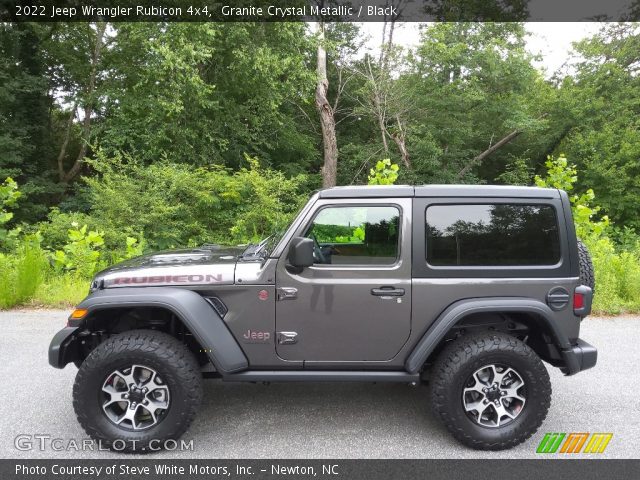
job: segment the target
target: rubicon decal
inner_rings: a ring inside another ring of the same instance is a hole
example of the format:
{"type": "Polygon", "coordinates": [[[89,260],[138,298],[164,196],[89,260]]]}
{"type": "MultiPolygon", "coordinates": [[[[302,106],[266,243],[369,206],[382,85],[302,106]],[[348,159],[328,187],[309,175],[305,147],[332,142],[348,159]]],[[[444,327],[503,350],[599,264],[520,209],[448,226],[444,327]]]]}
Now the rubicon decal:
{"type": "Polygon", "coordinates": [[[542,440],[538,446],[536,453],[551,454],[555,453],[566,454],[584,453],[589,454],[600,454],[604,452],[613,436],[613,433],[586,433],[546,433],[542,440]]]}
{"type": "Polygon", "coordinates": [[[146,276],[118,277],[113,279],[112,284],[115,285],[142,284],[174,284],[178,283],[190,284],[213,283],[219,283],[223,281],[222,274],[208,274],[204,275],[200,274],[194,275],[164,275],[146,276]]]}

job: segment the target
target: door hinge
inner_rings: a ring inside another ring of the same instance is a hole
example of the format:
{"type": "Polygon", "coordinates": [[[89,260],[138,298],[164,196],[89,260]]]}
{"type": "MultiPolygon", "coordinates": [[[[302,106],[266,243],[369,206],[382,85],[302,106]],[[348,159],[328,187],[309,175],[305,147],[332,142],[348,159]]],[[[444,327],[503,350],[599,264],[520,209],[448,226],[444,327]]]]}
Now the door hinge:
{"type": "Polygon", "coordinates": [[[297,298],[297,289],[293,287],[280,287],[278,288],[277,289],[277,301],[295,299],[297,298]]]}
{"type": "Polygon", "coordinates": [[[293,344],[297,343],[297,333],[295,332],[278,332],[277,339],[278,337],[278,343],[281,344],[293,344]]]}

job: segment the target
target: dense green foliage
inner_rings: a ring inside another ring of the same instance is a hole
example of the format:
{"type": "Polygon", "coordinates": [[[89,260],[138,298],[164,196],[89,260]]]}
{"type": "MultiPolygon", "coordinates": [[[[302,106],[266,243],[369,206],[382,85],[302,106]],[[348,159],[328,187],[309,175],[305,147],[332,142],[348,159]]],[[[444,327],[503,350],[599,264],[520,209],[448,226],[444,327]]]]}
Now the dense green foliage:
{"type": "MultiPolygon", "coordinates": [[[[317,37],[302,23],[97,23],[0,24],[0,183],[0,308],[30,300],[43,303],[74,301],[84,293],[86,279],[101,267],[145,251],[207,243],[247,243],[284,227],[310,193],[321,185],[322,135],[314,102],[317,37]]],[[[437,23],[422,27],[419,46],[410,52],[390,42],[389,27],[381,53],[364,53],[363,36],[357,24],[334,24],[327,27],[329,99],[336,119],[339,184],[442,183],[538,184],[564,188],[571,193],[577,230],[594,252],[599,288],[596,305],[600,311],[638,310],[640,197],[640,27],[635,23],[603,24],[601,32],[575,45],[573,67],[549,77],[538,70],[526,48],[525,24],[513,23],[437,23]]]]}
{"type": "Polygon", "coordinates": [[[536,176],[535,180],[536,186],[558,188],[569,192],[577,234],[589,249],[594,265],[596,281],[596,293],[594,297],[593,310],[599,313],[616,313],[640,310],[640,238],[634,235],[630,236],[627,244],[617,245],[610,236],[614,231],[610,229],[608,216],[599,216],[602,207],[593,204],[596,196],[592,188],[580,195],[572,193],[579,180],[578,170],[574,164],[570,164],[565,156],[561,156],[556,159],[549,158],[546,164],[548,170],[545,177],[536,176]]]}

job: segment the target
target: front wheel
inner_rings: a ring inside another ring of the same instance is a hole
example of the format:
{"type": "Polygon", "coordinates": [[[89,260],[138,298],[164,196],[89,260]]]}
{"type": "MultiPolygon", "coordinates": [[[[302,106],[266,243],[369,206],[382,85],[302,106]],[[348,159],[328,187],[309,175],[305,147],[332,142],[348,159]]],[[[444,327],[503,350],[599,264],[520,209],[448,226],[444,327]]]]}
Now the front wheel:
{"type": "Polygon", "coordinates": [[[175,440],[185,432],[193,419],[202,397],[202,377],[195,357],[181,342],[165,333],[147,330],[136,330],[114,335],[94,349],[80,367],[73,388],[73,404],[79,422],[88,434],[103,445],[119,451],[147,451],[161,449],[168,440],[175,440]]]}
{"type": "Polygon", "coordinates": [[[489,332],[481,334],[460,337],[443,350],[434,365],[431,392],[432,408],[436,416],[442,420],[454,437],[464,444],[473,448],[485,450],[499,450],[511,448],[523,442],[536,432],[546,417],[550,405],[551,389],[549,376],[542,362],[532,349],[516,338],[504,333],[489,332]]]}

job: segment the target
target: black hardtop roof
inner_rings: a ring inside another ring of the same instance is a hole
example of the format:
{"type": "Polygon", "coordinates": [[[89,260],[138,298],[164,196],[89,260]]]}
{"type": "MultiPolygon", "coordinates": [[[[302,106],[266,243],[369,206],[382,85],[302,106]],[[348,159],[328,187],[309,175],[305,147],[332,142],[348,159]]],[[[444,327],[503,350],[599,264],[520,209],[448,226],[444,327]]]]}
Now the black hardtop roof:
{"type": "Polygon", "coordinates": [[[561,195],[557,189],[533,187],[492,185],[421,185],[417,186],[403,185],[390,185],[388,186],[346,186],[336,187],[320,190],[318,198],[376,198],[399,197],[477,197],[506,198],[510,197],[517,198],[557,198],[561,195]]]}

